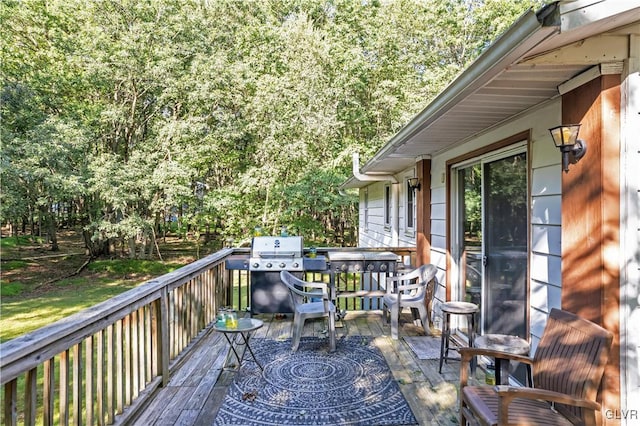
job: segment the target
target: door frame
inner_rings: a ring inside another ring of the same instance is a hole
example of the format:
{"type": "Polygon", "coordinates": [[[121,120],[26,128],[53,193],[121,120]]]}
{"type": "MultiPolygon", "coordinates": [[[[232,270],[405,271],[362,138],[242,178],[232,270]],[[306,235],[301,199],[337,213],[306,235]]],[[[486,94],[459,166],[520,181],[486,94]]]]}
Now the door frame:
{"type": "MultiPolygon", "coordinates": [[[[499,151],[503,151],[522,144],[527,154],[527,189],[527,204],[531,207],[531,128],[496,142],[453,158],[446,161],[446,224],[447,233],[446,244],[446,271],[445,295],[446,301],[450,301],[457,290],[453,288],[459,284],[459,273],[454,268],[455,263],[453,249],[456,242],[454,241],[457,236],[453,231],[456,221],[457,212],[454,211],[454,199],[456,195],[453,191],[452,174],[459,166],[470,163],[477,158],[490,156],[493,152],[499,155],[499,151]]],[[[529,337],[530,331],[530,269],[531,247],[531,208],[527,209],[527,272],[525,280],[526,303],[525,314],[525,334],[529,337]]]]}

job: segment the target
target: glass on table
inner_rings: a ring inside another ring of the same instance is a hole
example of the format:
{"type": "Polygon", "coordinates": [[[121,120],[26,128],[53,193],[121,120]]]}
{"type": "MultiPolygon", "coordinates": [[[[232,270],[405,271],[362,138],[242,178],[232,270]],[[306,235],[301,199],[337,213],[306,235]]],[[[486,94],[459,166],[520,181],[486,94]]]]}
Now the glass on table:
{"type": "Polygon", "coordinates": [[[229,310],[227,310],[225,316],[225,326],[228,328],[233,329],[237,328],[238,324],[238,321],[237,312],[233,309],[229,310]]]}

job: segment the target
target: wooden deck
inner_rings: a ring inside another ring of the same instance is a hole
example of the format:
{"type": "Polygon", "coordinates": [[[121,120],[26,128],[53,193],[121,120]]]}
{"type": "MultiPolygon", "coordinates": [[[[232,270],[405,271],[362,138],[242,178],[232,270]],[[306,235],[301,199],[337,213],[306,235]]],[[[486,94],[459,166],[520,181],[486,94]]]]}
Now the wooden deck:
{"type": "MultiPolygon", "coordinates": [[[[376,336],[376,344],[382,352],[415,416],[422,425],[458,425],[458,405],[457,392],[459,376],[459,363],[454,361],[444,365],[442,374],[437,373],[439,360],[419,360],[403,340],[402,336],[423,335],[424,331],[412,323],[409,312],[403,313],[401,319],[400,339],[395,341],[390,338],[390,327],[384,323],[381,311],[349,311],[337,332],[338,339],[342,336],[376,336]]],[[[223,370],[228,345],[222,334],[208,330],[191,351],[189,356],[171,378],[167,387],[159,389],[152,401],[134,421],[138,425],[211,425],[226,393],[228,384],[233,380],[234,371],[223,370]]],[[[277,339],[290,337],[292,319],[290,314],[283,319],[276,319],[272,314],[255,316],[265,322],[265,326],[255,332],[254,337],[277,339]]],[[[304,336],[323,336],[324,321],[307,321],[304,336]]]]}

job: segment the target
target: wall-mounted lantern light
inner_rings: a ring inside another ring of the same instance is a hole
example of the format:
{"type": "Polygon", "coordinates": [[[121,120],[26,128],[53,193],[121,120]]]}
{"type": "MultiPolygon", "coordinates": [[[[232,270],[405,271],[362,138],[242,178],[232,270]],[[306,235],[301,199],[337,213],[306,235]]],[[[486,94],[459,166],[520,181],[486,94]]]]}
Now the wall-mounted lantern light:
{"type": "Polygon", "coordinates": [[[410,178],[407,180],[409,188],[412,190],[420,190],[420,182],[418,177],[412,177],[414,178],[410,178]]]}
{"type": "Polygon", "coordinates": [[[569,171],[569,164],[575,164],[585,155],[587,148],[586,142],[577,138],[581,124],[573,124],[571,125],[562,125],[549,129],[555,145],[562,152],[562,167],[565,173],[569,171]]]}

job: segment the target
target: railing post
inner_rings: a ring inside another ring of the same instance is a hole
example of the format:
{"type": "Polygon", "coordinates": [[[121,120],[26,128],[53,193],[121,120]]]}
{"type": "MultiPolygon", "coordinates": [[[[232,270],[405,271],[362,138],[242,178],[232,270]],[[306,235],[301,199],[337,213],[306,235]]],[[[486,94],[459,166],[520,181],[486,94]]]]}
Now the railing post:
{"type": "Polygon", "coordinates": [[[70,378],[69,367],[69,349],[68,349],[60,353],[59,398],[59,424],[64,425],[69,425],[69,382],[70,378]]]}

